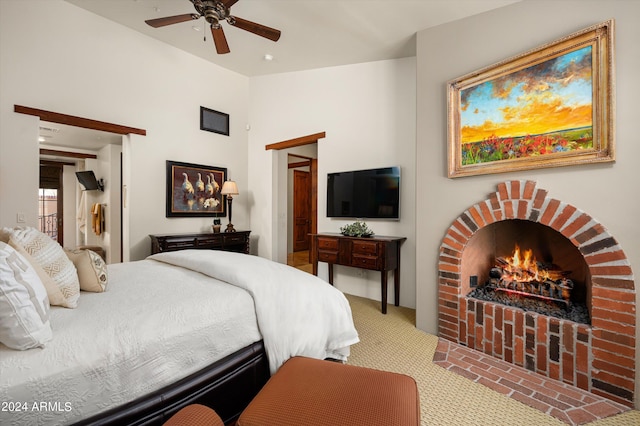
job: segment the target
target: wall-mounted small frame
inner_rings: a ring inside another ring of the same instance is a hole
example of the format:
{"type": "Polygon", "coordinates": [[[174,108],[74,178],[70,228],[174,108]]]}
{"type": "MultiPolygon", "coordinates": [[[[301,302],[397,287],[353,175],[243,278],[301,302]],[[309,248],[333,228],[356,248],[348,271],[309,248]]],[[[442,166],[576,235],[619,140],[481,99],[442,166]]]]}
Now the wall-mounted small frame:
{"type": "Polygon", "coordinates": [[[200,129],[203,130],[225,135],[229,136],[229,114],[224,113],[200,106],[200,129]]]}

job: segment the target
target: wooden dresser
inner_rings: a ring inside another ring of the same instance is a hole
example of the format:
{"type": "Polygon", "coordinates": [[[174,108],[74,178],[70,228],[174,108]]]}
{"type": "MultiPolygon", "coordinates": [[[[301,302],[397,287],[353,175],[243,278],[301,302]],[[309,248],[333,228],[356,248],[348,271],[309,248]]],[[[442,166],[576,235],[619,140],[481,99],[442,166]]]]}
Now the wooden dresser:
{"type": "Polygon", "coordinates": [[[313,274],[317,275],[318,262],[328,262],[329,283],[333,285],[333,264],[372,270],[381,271],[381,291],[382,295],[381,308],[383,315],[387,310],[387,281],[388,271],[394,270],[394,280],[395,306],[399,306],[400,292],[400,245],[407,239],[403,237],[377,236],[364,238],[360,237],[350,237],[339,234],[329,233],[311,234],[311,261],[313,268],[313,274]]]}
{"type": "Polygon", "coordinates": [[[249,254],[250,240],[249,236],[251,231],[239,231],[230,233],[205,233],[150,235],[151,241],[151,254],[163,252],[190,249],[201,249],[220,250],[238,252],[249,254]]]}

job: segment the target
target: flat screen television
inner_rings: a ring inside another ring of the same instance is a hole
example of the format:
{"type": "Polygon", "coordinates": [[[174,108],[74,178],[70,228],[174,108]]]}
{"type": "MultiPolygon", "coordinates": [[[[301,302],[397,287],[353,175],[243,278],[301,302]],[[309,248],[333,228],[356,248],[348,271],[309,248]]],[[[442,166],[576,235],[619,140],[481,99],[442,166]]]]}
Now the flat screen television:
{"type": "Polygon", "coordinates": [[[400,167],[387,167],[381,168],[333,173],[327,174],[327,217],[339,218],[399,219],[400,195],[400,167]]]}
{"type": "Polygon", "coordinates": [[[77,178],[80,184],[84,186],[85,190],[98,190],[103,191],[103,187],[101,182],[96,179],[94,172],[90,170],[91,171],[84,171],[76,172],[77,178]]]}

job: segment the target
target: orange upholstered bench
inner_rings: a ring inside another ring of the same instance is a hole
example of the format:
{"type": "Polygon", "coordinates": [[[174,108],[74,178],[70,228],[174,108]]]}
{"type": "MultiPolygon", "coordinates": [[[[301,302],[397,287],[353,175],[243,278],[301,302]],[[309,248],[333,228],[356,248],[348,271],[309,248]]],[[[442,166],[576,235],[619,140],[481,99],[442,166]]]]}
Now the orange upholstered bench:
{"type": "Polygon", "coordinates": [[[294,357],[287,361],[269,380],[240,416],[236,426],[301,426],[357,425],[368,426],[416,426],[420,424],[420,407],[416,381],[409,376],[338,363],[301,357],[294,357]]]}

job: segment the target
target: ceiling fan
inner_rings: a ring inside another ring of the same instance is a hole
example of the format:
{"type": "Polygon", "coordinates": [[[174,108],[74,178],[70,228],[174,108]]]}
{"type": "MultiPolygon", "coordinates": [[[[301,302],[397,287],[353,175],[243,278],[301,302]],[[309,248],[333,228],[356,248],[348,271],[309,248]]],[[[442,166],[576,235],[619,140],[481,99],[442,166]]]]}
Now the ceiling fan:
{"type": "Polygon", "coordinates": [[[279,30],[256,23],[234,16],[230,15],[230,8],[239,0],[190,0],[193,4],[198,14],[192,13],[147,20],[145,22],[152,27],[157,28],[169,25],[198,19],[203,17],[210,25],[214,43],[218,54],[223,54],[231,52],[230,51],[223,29],[219,21],[227,20],[228,24],[274,41],[279,40],[281,33],[279,30]]]}

